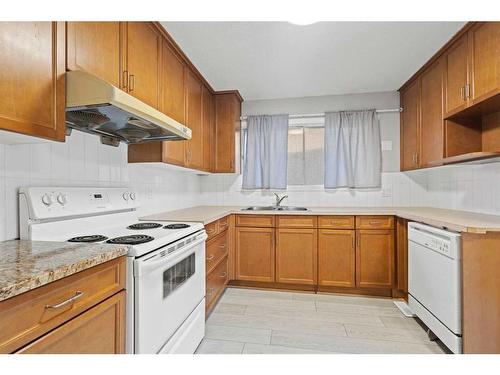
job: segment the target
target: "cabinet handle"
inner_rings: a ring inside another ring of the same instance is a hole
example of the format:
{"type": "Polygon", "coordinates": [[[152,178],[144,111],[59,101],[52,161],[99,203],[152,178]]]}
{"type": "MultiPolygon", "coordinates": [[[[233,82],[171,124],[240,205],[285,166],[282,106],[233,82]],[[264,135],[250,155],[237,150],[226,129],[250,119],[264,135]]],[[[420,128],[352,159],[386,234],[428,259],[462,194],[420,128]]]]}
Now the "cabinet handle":
{"type": "Polygon", "coordinates": [[[207,256],[206,260],[207,259],[209,261],[213,259],[214,257],[213,253],[212,255],[207,256]]]}
{"type": "Polygon", "coordinates": [[[84,293],[80,291],[76,291],[75,295],[71,297],[66,300],[54,305],[46,305],[45,308],[50,309],[56,309],[64,306],[68,304],[72,303],[83,296],[84,293]]]}
{"type": "Polygon", "coordinates": [[[222,245],[220,245],[219,248],[221,249],[225,249],[226,247],[226,245],[224,244],[222,245]]]}
{"type": "Polygon", "coordinates": [[[465,86],[465,98],[468,98],[466,99],[470,98],[470,86],[471,85],[467,84],[465,86]]]}
{"type": "Polygon", "coordinates": [[[379,221],[369,221],[369,224],[372,225],[378,226],[376,225],[381,225],[381,222],[379,221]]]}
{"type": "Polygon", "coordinates": [[[227,272],[225,272],[218,277],[222,278],[225,278],[227,276],[227,272]]]}
{"type": "Polygon", "coordinates": [[[206,231],[207,234],[211,234],[215,232],[215,229],[210,229],[206,231]]]}
{"type": "Polygon", "coordinates": [[[465,86],[461,87],[460,91],[461,93],[461,98],[464,102],[465,100],[465,86]]]}
{"type": "Polygon", "coordinates": [[[129,92],[133,91],[135,88],[135,75],[130,75],[129,78],[129,92]]]}
{"type": "Polygon", "coordinates": [[[352,249],[355,249],[356,243],[356,236],[352,236],[352,249]]]}
{"type": "Polygon", "coordinates": [[[125,89],[127,89],[128,85],[128,71],[126,70],[124,70],[122,76],[122,81],[123,79],[122,86],[125,89]]]}
{"type": "Polygon", "coordinates": [[[207,295],[210,296],[213,294],[214,290],[214,288],[209,288],[207,291],[207,295]]]}

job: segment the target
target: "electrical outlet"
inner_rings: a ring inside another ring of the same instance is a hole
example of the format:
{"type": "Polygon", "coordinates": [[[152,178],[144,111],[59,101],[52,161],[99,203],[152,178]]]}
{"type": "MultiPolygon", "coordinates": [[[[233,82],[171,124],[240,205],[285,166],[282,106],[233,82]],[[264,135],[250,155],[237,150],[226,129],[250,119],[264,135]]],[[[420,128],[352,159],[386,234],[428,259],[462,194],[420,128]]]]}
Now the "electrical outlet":
{"type": "Polygon", "coordinates": [[[392,189],[390,188],[384,188],[382,191],[382,196],[385,197],[391,197],[392,195],[392,189]]]}
{"type": "Polygon", "coordinates": [[[384,151],[392,151],[393,148],[392,141],[388,140],[385,140],[381,141],[381,150],[384,151]]]}

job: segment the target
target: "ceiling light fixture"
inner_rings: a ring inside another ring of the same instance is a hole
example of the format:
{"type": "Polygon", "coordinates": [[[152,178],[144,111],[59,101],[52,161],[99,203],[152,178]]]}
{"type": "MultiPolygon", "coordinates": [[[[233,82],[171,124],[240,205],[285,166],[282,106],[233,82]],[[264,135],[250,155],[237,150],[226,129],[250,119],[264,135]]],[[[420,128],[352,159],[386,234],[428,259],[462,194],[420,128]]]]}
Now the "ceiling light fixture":
{"type": "Polygon", "coordinates": [[[313,21],[304,19],[296,19],[298,20],[294,20],[288,21],[288,22],[295,25],[302,26],[313,25],[311,24],[317,23],[317,21],[313,21]]]}

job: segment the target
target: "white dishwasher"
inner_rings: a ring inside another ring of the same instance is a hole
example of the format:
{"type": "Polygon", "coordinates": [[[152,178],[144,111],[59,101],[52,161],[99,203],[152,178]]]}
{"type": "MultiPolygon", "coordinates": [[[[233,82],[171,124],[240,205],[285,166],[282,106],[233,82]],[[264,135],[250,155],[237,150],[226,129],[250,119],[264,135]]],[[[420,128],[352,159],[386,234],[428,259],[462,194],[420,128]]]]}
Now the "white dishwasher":
{"type": "Polygon", "coordinates": [[[454,353],[462,353],[461,284],[461,242],[459,233],[447,231],[423,224],[410,222],[408,226],[408,256],[409,272],[408,277],[409,299],[409,307],[440,340],[454,353]]]}

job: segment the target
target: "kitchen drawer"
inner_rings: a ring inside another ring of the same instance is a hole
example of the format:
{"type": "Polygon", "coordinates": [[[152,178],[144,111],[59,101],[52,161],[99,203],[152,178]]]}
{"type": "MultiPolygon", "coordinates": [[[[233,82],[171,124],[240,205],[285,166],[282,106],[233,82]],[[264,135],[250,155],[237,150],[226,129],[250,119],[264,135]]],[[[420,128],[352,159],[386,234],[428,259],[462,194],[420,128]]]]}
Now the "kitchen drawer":
{"type": "Polygon", "coordinates": [[[356,216],[356,229],[394,229],[394,216],[356,216]]]}
{"type": "Polygon", "coordinates": [[[217,263],[228,254],[229,235],[229,231],[225,231],[214,238],[207,242],[206,247],[206,273],[209,274],[217,263]]]}
{"type": "Polygon", "coordinates": [[[355,229],[355,216],[318,216],[318,227],[328,229],[355,229]]]}
{"type": "Polygon", "coordinates": [[[222,233],[224,231],[229,228],[229,215],[225,217],[218,220],[218,233],[222,233]]]}
{"type": "Polygon", "coordinates": [[[120,354],[125,353],[125,291],[121,291],[108,299],[31,343],[24,347],[16,353],[21,354],[120,354]]]}
{"type": "Polygon", "coordinates": [[[64,278],[9,299],[0,302],[0,353],[8,353],[16,350],[60,325],[125,288],[126,265],[125,257],[121,257],[64,278]],[[73,302],[63,303],[73,297],[73,302]]]}
{"type": "Polygon", "coordinates": [[[260,215],[249,214],[245,215],[236,215],[236,226],[249,227],[275,227],[275,219],[274,215],[260,215]]]}
{"type": "Polygon", "coordinates": [[[302,215],[304,216],[284,215],[279,215],[276,217],[277,227],[282,228],[313,228],[317,227],[317,216],[310,216],[302,215]]]}
{"type": "Polygon", "coordinates": [[[227,257],[207,276],[206,283],[206,310],[208,311],[213,305],[222,293],[223,292],[228,281],[228,261],[227,257]]]}
{"type": "Polygon", "coordinates": [[[219,226],[218,221],[215,221],[205,225],[205,230],[208,237],[207,236],[207,240],[208,240],[214,237],[218,234],[219,230],[218,231],[219,226]]]}

